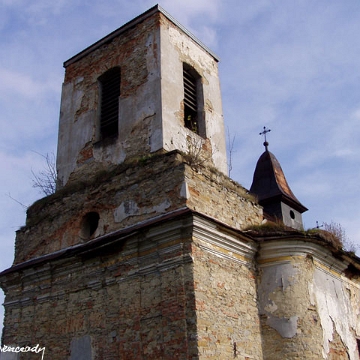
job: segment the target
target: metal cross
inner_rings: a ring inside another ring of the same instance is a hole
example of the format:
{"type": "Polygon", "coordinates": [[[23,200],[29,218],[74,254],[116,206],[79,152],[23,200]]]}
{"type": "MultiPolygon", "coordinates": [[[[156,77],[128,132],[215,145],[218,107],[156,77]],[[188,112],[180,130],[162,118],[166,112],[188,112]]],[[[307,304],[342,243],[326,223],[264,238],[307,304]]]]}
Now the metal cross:
{"type": "Polygon", "coordinates": [[[271,129],[267,129],[264,125],[263,130],[263,131],[259,133],[259,135],[263,135],[264,136],[264,140],[265,140],[263,144],[263,146],[264,144],[266,151],[269,144],[267,141],[266,136],[267,133],[271,131],[271,129]]]}

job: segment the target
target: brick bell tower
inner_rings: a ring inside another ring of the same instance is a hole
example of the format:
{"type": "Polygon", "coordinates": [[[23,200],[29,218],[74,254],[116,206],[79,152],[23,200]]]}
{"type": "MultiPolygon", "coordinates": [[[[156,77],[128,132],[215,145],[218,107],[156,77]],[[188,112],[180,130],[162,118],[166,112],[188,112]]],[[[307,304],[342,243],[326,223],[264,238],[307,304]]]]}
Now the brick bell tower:
{"type": "Polygon", "coordinates": [[[253,259],[256,251],[256,242],[239,231],[249,224],[261,224],[262,210],[242,187],[227,177],[227,163],[217,57],[161,8],[155,6],[65,62],[66,70],[62,93],[57,160],[58,184],[56,193],[34,203],[27,211],[26,225],[17,231],[14,264],[0,274],[0,283],[6,294],[3,344],[17,346],[39,344],[46,349],[45,356],[50,359],[203,359],[212,357],[231,358],[240,353],[260,358],[262,353],[253,259]]]}
{"type": "Polygon", "coordinates": [[[227,174],[226,150],[218,69],[218,58],[158,6],[141,15],[73,57],[64,63],[66,71],[62,94],[59,128],[57,163],[59,187],[64,186],[80,173],[88,172],[93,173],[95,168],[106,167],[112,164],[121,164],[131,159],[151,156],[159,152],[178,150],[185,153],[200,150],[208,161],[220,171],[227,174]]]}

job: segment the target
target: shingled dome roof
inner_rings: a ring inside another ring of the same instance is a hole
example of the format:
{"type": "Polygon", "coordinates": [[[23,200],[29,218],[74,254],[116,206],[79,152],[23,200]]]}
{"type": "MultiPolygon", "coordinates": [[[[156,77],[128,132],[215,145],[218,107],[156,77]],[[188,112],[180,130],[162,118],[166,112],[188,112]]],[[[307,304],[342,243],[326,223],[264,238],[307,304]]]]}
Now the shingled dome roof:
{"type": "Polygon", "coordinates": [[[288,184],[280,164],[274,155],[270,152],[267,149],[260,157],[257,163],[253,178],[253,182],[250,189],[250,192],[256,195],[260,204],[268,203],[274,201],[281,201],[289,205],[301,213],[305,212],[308,209],[300,203],[291,190],[288,184]]]}

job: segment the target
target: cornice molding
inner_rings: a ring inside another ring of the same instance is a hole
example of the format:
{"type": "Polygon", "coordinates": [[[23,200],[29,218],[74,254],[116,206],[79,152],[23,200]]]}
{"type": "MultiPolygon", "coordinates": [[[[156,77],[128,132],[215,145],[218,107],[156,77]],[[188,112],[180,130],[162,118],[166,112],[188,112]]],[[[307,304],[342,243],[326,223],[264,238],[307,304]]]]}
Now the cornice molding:
{"type": "Polygon", "coordinates": [[[321,245],[316,243],[295,238],[289,238],[281,240],[273,240],[260,243],[259,254],[257,260],[260,267],[270,266],[286,262],[290,262],[294,257],[302,257],[311,256],[316,261],[320,263],[330,270],[333,270],[341,274],[348,267],[349,262],[343,260],[339,260],[334,256],[330,250],[321,245]]]}
{"type": "Polygon", "coordinates": [[[193,239],[201,240],[200,248],[212,253],[217,256],[221,257],[244,264],[250,267],[254,267],[254,259],[258,248],[258,244],[250,238],[244,235],[239,231],[231,230],[230,228],[223,226],[209,218],[194,214],[193,221],[193,239]]]}

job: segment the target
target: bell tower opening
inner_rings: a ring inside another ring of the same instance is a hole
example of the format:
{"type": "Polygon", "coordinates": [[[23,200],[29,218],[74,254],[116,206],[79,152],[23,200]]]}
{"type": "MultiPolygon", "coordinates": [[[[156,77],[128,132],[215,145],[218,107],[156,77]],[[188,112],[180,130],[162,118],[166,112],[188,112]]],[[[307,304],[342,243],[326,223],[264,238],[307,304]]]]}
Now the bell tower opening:
{"type": "Polygon", "coordinates": [[[117,136],[118,132],[119,105],[120,87],[120,67],[115,67],[108,70],[102,75],[98,79],[99,84],[100,106],[100,140],[103,139],[114,136],[117,136]]]}
{"type": "Polygon", "coordinates": [[[192,67],[185,63],[183,65],[183,73],[184,95],[184,123],[185,127],[204,138],[206,137],[205,130],[203,115],[203,103],[202,84],[201,77],[192,67]]]}

